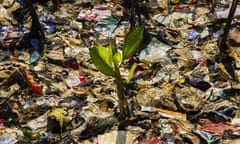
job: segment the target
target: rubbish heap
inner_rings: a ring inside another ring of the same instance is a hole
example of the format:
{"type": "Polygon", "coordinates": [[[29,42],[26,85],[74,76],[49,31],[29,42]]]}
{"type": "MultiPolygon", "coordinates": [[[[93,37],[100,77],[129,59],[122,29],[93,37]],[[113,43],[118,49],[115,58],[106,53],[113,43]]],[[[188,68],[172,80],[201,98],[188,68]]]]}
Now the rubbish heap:
{"type": "Polygon", "coordinates": [[[126,37],[131,28],[131,23],[128,1],[108,0],[66,0],[58,1],[54,0],[44,1],[20,0],[2,0],[0,7],[0,27],[1,31],[0,40],[0,144],[39,144],[43,143],[66,144],[74,143],[87,144],[181,144],[186,143],[193,144],[235,144],[240,143],[240,43],[240,4],[238,3],[226,41],[226,52],[220,51],[219,42],[222,38],[231,6],[232,0],[149,0],[135,1],[137,5],[135,19],[136,25],[143,25],[145,29],[143,42],[136,52],[133,57],[124,62],[124,66],[120,68],[123,79],[127,78],[132,64],[137,63],[136,69],[130,83],[126,85],[125,92],[129,102],[129,117],[122,121],[117,120],[118,102],[114,79],[99,72],[93,64],[89,54],[89,49],[95,47],[96,42],[106,45],[113,42],[117,45],[117,49],[121,51],[126,37]]]}

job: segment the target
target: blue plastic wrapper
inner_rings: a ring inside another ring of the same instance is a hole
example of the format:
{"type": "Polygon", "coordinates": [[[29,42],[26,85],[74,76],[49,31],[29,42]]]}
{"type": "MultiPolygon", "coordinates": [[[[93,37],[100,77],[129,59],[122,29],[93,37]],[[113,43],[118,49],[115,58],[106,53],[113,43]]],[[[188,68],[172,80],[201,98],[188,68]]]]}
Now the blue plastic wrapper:
{"type": "Polygon", "coordinates": [[[39,39],[34,39],[34,38],[30,40],[31,42],[32,47],[33,46],[35,50],[39,50],[39,39]]]}
{"type": "Polygon", "coordinates": [[[43,26],[45,27],[44,28],[47,33],[51,33],[55,32],[56,28],[56,25],[52,23],[48,25],[43,26]]]}
{"type": "Polygon", "coordinates": [[[191,31],[188,35],[188,40],[193,41],[197,39],[199,34],[198,32],[194,31],[192,33],[191,31]]]}
{"type": "Polygon", "coordinates": [[[7,36],[7,32],[8,34],[7,29],[3,29],[2,27],[0,34],[0,39],[5,39],[7,36]]]}
{"type": "Polygon", "coordinates": [[[24,4],[24,0],[18,0],[16,1],[20,3],[20,4],[24,4]]]}
{"type": "Polygon", "coordinates": [[[2,135],[4,136],[0,137],[0,144],[12,144],[16,143],[16,140],[9,135],[2,135]]]}
{"type": "Polygon", "coordinates": [[[219,138],[210,133],[204,131],[200,131],[199,133],[202,138],[206,140],[209,144],[212,144],[218,141],[219,138]]]}
{"type": "Polygon", "coordinates": [[[28,64],[31,64],[37,62],[40,57],[40,54],[36,51],[34,51],[31,55],[29,60],[25,62],[28,64]]]}
{"type": "Polygon", "coordinates": [[[25,109],[34,104],[35,103],[31,100],[27,101],[26,101],[23,107],[25,109]]]}

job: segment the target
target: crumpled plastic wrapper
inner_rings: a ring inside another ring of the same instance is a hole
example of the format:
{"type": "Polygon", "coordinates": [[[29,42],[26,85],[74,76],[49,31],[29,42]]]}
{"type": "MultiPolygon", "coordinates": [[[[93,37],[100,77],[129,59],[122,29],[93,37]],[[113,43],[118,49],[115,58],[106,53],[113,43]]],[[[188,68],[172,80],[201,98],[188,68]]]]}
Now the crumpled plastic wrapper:
{"type": "Polygon", "coordinates": [[[185,87],[181,88],[176,88],[175,90],[176,100],[177,100],[180,107],[182,109],[185,111],[189,112],[192,111],[196,111],[200,110],[204,103],[205,103],[206,99],[205,93],[199,90],[192,87],[185,87]]]}
{"type": "Polygon", "coordinates": [[[114,143],[119,144],[130,144],[134,143],[134,141],[136,137],[136,135],[131,133],[132,132],[126,131],[111,131],[111,132],[100,135],[98,135],[98,143],[101,144],[110,144],[114,143]]]}

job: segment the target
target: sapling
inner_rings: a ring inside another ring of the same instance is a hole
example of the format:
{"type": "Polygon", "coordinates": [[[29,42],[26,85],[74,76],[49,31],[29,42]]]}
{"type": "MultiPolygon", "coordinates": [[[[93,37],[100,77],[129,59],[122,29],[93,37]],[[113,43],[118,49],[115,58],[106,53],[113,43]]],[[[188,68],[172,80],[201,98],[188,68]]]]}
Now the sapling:
{"type": "Polygon", "coordinates": [[[143,38],[144,27],[140,26],[133,30],[128,34],[122,49],[122,52],[117,51],[116,47],[112,44],[109,44],[108,47],[104,47],[101,43],[97,43],[97,47],[89,49],[90,55],[92,62],[99,71],[105,75],[114,77],[116,82],[117,92],[119,107],[120,112],[118,116],[119,120],[123,120],[127,117],[126,108],[128,108],[128,102],[124,92],[125,88],[124,87],[126,82],[130,82],[130,80],[132,77],[135,67],[136,69],[136,64],[133,64],[133,65],[129,73],[129,75],[127,81],[124,81],[124,80],[120,72],[120,68],[123,61],[133,56],[133,55],[137,49],[140,45],[143,38]]]}

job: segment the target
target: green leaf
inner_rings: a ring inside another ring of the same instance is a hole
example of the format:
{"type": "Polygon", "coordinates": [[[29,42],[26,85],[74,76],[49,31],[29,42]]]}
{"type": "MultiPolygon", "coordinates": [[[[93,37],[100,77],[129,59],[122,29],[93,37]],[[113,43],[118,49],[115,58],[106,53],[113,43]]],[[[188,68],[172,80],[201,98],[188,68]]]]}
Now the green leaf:
{"type": "Polygon", "coordinates": [[[127,38],[123,47],[123,59],[126,59],[130,57],[134,54],[136,50],[140,45],[143,38],[144,27],[142,26],[139,27],[135,29],[131,32],[129,34],[127,38]]]}
{"type": "Polygon", "coordinates": [[[57,121],[58,121],[60,126],[61,132],[62,134],[62,129],[64,120],[66,120],[65,112],[64,109],[60,108],[56,108],[51,111],[53,112],[48,113],[48,117],[55,117],[57,121]]]}
{"type": "Polygon", "coordinates": [[[34,140],[39,140],[40,138],[40,134],[38,133],[33,133],[32,129],[28,127],[24,127],[21,129],[24,135],[24,139],[28,141],[29,142],[33,141],[34,140]]]}
{"type": "Polygon", "coordinates": [[[33,133],[31,129],[27,127],[23,127],[22,130],[22,131],[24,135],[26,140],[30,141],[33,140],[33,133]]]}
{"type": "Polygon", "coordinates": [[[114,68],[107,63],[105,59],[104,61],[103,53],[100,57],[99,50],[98,48],[90,48],[89,50],[91,59],[93,63],[99,71],[108,76],[113,76],[115,75],[114,68]]]}
{"type": "Polygon", "coordinates": [[[113,59],[116,64],[118,64],[122,61],[122,57],[121,53],[118,52],[114,54],[113,59]]]}
{"type": "Polygon", "coordinates": [[[134,75],[135,69],[137,68],[137,64],[135,63],[134,63],[131,68],[128,75],[127,83],[129,83],[132,78],[134,75]]]}
{"type": "Polygon", "coordinates": [[[109,48],[112,52],[113,56],[117,51],[116,49],[112,43],[110,43],[109,48]]]}
{"type": "Polygon", "coordinates": [[[113,62],[112,58],[113,56],[112,51],[109,47],[108,49],[104,47],[104,46],[99,43],[98,44],[98,48],[97,46],[99,56],[105,61],[105,63],[111,67],[113,67],[113,62]]]}

